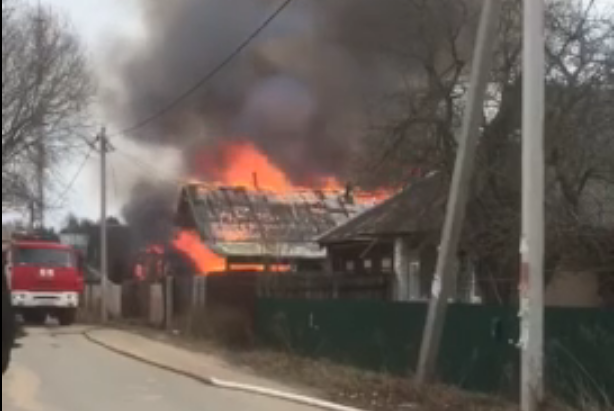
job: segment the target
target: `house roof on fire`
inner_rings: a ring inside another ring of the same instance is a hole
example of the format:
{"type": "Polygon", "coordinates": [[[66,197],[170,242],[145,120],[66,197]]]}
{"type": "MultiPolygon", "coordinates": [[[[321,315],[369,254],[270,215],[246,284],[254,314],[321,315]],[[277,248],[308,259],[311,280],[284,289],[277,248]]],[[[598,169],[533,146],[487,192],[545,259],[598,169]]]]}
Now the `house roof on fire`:
{"type": "Polygon", "coordinates": [[[177,223],[180,227],[197,230],[210,248],[215,252],[226,257],[271,257],[283,259],[319,259],[325,257],[325,252],[316,241],[318,237],[377,204],[375,200],[354,201],[343,192],[326,192],[318,190],[305,190],[281,193],[249,189],[238,187],[216,187],[204,184],[190,184],[182,189],[179,206],[177,223]]]}
{"type": "Polygon", "coordinates": [[[318,241],[322,244],[329,244],[368,240],[386,236],[400,236],[439,230],[443,224],[449,187],[443,174],[436,173],[424,178],[412,184],[395,196],[357,216],[322,236],[318,241]]]}

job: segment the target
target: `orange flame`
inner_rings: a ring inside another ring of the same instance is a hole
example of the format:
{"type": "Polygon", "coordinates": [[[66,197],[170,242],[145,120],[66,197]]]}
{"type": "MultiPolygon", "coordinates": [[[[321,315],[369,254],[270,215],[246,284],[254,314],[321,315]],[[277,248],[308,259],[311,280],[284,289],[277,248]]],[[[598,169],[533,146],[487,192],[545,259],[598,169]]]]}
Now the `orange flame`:
{"type": "Polygon", "coordinates": [[[233,146],[230,151],[230,158],[233,160],[228,169],[224,170],[222,177],[225,183],[230,183],[234,185],[283,191],[291,190],[293,186],[283,172],[276,167],[262,154],[250,144],[244,144],[233,146]]]}
{"type": "MultiPolygon", "coordinates": [[[[305,185],[293,183],[282,169],[277,166],[252,143],[235,143],[210,151],[206,151],[196,154],[193,160],[195,163],[192,167],[199,170],[199,174],[208,176],[208,182],[212,187],[221,186],[241,187],[253,190],[262,190],[277,193],[283,193],[318,190],[342,195],[347,188],[334,177],[313,176],[312,181],[305,185]]],[[[368,205],[375,205],[393,196],[399,190],[395,189],[382,189],[374,191],[365,191],[358,189],[352,189],[352,199],[359,204],[368,205]]],[[[195,176],[185,182],[189,185],[200,185],[207,184],[195,176]]]]}
{"type": "Polygon", "coordinates": [[[191,258],[194,263],[195,263],[200,275],[204,276],[212,272],[224,271],[226,268],[226,260],[222,257],[216,254],[207,247],[198,234],[188,231],[182,231],[177,237],[174,242],[175,247],[191,258]]]}
{"type": "MultiPolygon", "coordinates": [[[[251,143],[238,143],[221,148],[219,152],[207,152],[196,156],[198,167],[205,174],[216,180],[216,184],[279,193],[318,189],[324,191],[332,191],[343,196],[344,186],[334,178],[322,178],[315,181],[308,187],[294,184],[279,167],[273,163],[251,143]],[[216,162],[211,160],[211,156],[222,157],[225,161],[224,169],[210,168],[216,162]]],[[[216,254],[203,242],[198,234],[191,232],[181,232],[175,241],[175,247],[191,258],[196,264],[201,276],[209,273],[225,271],[227,267],[230,271],[264,271],[266,267],[262,264],[233,264],[228,267],[226,259],[216,254]]],[[[394,193],[383,191],[375,193],[357,192],[352,194],[353,200],[360,204],[374,204],[387,198],[394,193]]],[[[285,272],[290,271],[292,267],[282,264],[268,266],[270,271],[285,272]]],[[[227,241],[242,241],[246,234],[238,232],[229,234],[227,241]]],[[[200,182],[193,180],[191,184],[200,184],[200,182]]]]}
{"type": "MultiPolygon", "coordinates": [[[[267,268],[264,264],[231,264],[229,270],[229,271],[234,272],[264,272],[267,268]]],[[[290,272],[292,268],[290,265],[284,264],[274,264],[268,266],[268,269],[271,272],[275,272],[279,273],[290,272]]]]}
{"type": "MultiPolygon", "coordinates": [[[[210,250],[197,234],[190,231],[182,231],[175,240],[174,244],[177,249],[185,254],[196,264],[200,276],[204,276],[216,272],[222,272],[228,269],[226,259],[216,254],[210,250]]],[[[228,270],[238,272],[243,271],[263,272],[266,268],[264,264],[232,264],[228,270]]],[[[269,266],[269,270],[275,272],[287,272],[291,270],[291,266],[284,264],[274,264],[269,266]]]]}
{"type": "MultiPolygon", "coordinates": [[[[226,147],[223,151],[222,156],[228,159],[226,167],[222,170],[209,170],[205,173],[212,175],[220,184],[277,192],[283,192],[314,188],[326,190],[340,190],[342,185],[333,178],[321,178],[313,182],[312,187],[304,187],[293,183],[280,168],[273,163],[251,143],[239,143],[226,147]]],[[[203,157],[201,166],[205,168],[211,164],[204,164],[208,160],[203,157]]]]}

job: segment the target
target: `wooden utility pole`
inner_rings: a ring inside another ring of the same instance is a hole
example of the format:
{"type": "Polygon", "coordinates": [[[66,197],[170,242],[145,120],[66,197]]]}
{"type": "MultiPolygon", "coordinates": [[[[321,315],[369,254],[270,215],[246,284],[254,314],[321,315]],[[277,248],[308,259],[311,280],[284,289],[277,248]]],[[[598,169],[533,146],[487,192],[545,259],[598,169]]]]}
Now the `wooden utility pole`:
{"type": "Polygon", "coordinates": [[[110,148],[105,128],[98,135],[98,140],[100,152],[100,209],[101,213],[100,220],[100,264],[101,286],[101,319],[103,323],[108,321],[108,251],[107,202],[107,155],[110,148]]]}
{"type": "Polygon", "coordinates": [[[484,112],[485,97],[489,83],[502,5],[500,0],[486,0],[484,3],[473,63],[467,105],[447,208],[447,212],[438,259],[430,306],[420,354],[417,377],[419,383],[424,384],[432,381],[435,375],[448,306],[457,276],[458,247],[465,219],[472,175],[484,112]]]}

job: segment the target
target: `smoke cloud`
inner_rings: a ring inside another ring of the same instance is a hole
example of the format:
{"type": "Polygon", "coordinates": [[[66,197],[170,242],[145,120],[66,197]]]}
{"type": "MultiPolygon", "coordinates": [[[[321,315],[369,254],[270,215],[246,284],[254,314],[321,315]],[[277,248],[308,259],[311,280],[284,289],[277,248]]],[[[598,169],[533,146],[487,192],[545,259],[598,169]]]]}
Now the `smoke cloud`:
{"type": "MultiPolygon", "coordinates": [[[[216,169],[223,168],[226,160],[214,154],[235,142],[250,142],[286,173],[290,180],[298,184],[312,184],[322,178],[335,177],[344,180],[359,146],[358,142],[368,126],[367,105],[400,88],[402,72],[406,75],[412,64],[406,56],[430,53],[445,42],[441,16],[452,18],[463,10],[459,0],[433,0],[434,6],[424,6],[424,1],[398,0],[300,0],[293,3],[238,57],[207,85],[170,112],[130,137],[145,144],[175,147],[185,153],[186,173],[193,177],[214,178],[216,169]],[[194,162],[195,154],[208,159],[208,165],[194,162]]],[[[223,60],[270,15],[281,2],[270,0],[139,0],[147,30],[147,40],[131,46],[121,45],[112,68],[116,82],[107,101],[107,110],[119,125],[132,125],[160,110],[188,89],[223,60]]]]}
{"type": "Polygon", "coordinates": [[[153,244],[166,246],[172,237],[172,230],[175,207],[174,201],[177,197],[177,188],[170,185],[162,185],[159,183],[152,183],[144,181],[136,185],[133,189],[131,195],[131,201],[124,207],[123,212],[124,217],[128,222],[134,233],[133,241],[140,247],[153,244]]]}
{"type": "MultiPolygon", "coordinates": [[[[335,0],[331,1],[301,0],[293,3],[244,52],[213,80],[174,110],[132,136],[144,143],[170,145],[192,153],[195,147],[205,150],[243,140],[252,142],[297,183],[308,183],[315,177],[343,176],[351,160],[356,141],[366,127],[365,104],[395,86],[399,79],[395,74],[391,54],[422,46],[416,40],[418,31],[424,28],[419,7],[408,0],[335,0]]],[[[141,0],[148,37],[146,41],[134,46],[114,68],[120,86],[115,88],[108,106],[119,124],[132,124],[160,110],[223,60],[269,15],[280,2],[269,0],[141,0]]],[[[437,25],[430,24],[428,29],[436,33],[437,25]]]]}

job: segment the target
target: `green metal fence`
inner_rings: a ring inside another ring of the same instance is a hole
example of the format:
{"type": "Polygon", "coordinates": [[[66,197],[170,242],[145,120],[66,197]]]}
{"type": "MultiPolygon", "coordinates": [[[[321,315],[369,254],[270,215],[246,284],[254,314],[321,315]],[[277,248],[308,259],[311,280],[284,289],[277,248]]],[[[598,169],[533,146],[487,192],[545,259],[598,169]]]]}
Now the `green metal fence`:
{"type": "MultiPolygon", "coordinates": [[[[417,361],[427,308],[425,304],[400,304],[371,301],[323,301],[262,299],[257,304],[257,333],[262,343],[275,348],[314,358],[323,358],[365,369],[407,376],[414,371],[417,361]]],[[[517,308],[455,305],[449,311],[439,365],[439,374],[443,382],[469,390],[513,398],[518,396],[519,366],[519,353],[515,345],[518,338],[517,308]]],[[[611,402],[614,397],[614,310],[548,309],[546,316],[546,355],[548,388],[554,394],[569,400],[584,398],[611,402]]]]}

